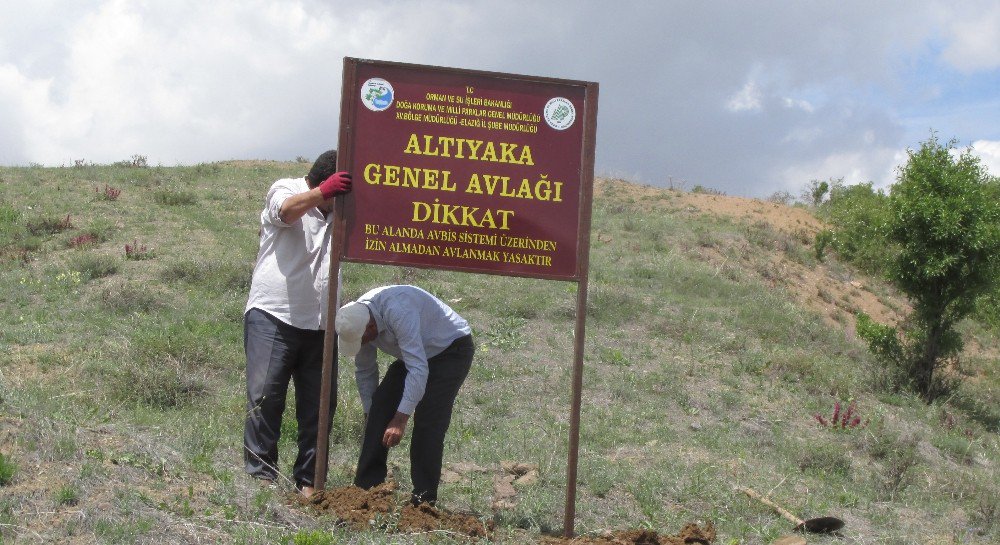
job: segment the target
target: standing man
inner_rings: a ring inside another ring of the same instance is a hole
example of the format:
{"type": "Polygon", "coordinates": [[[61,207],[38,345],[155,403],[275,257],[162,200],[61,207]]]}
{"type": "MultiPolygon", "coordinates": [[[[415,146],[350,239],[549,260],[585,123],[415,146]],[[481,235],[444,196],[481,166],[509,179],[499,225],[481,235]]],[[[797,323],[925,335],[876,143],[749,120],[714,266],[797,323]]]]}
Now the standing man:
{"type": "Polygon", "coordinates": [[[399,444],[409,420],[413,419],[410,453],[413,504],[436,502],[441,473],[445,435],[449,426],[456,396],[470,369],[475,349],[468,323],[442,301],[418,287],[402,285],[377,288],[341,308],[337,314],[336,325],[340,353],[346,357],[355,356],[357,385],[367,420],[354,485],[366,489],[384,482],[387,474],[388,449],[399,444]],[[377,359],[377,348],[397,358],[379,384],[377,359]]]}
{"type": "MultiPolygon", "coordinates": [[[[337,153],[331,150],[322,154],[303,178],[277,180],[269,189],[260,218],[260,245],[245,313],[244,341],[247,364],[247,411],[244,440],[245,469],[248,475],[272,483],[278,476],[278,443],[289,380],[295,384],[298,454],[293,467],[295,486],[306,496],[314,491],[314,474],[319,413],[324,337],[329,286],[330,242],[333,225],[334,197],[351,191],[351,174],[336,171],[337,153]]],[[[331,418],[336,406],[336,358],[335,354],[330,412],[331,418]]]]}

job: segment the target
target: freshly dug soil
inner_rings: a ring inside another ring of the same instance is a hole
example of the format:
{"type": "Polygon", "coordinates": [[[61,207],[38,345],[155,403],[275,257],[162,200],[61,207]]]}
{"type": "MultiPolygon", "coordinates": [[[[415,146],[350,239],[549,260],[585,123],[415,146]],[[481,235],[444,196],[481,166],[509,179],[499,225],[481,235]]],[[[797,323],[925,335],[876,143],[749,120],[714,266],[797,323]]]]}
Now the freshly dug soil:
{"type": "MultiPolygon", "coordinates": [[[[321,512],[332,515],[345,524],[357,529],[363,529],[379,523],[395,520],[396,531],[407,533],[446,531],[452,534],[467,536],[471,539],[491,539],[496,524],[491,520],[483,520],[472,514],[454,513],[425,504],[414,506],[405,501],[397,500],[395,483],[389,482],[367,490],[351,486],[318,491],[310,499],[299,499],[300,503],[321,512]]],[[[678,535],[661,535],[651,530],[633,530],[610,532],[596,536],[589,535],[572,538],[540,536],[537,542],[543,545],[711,545],[717,536],[711,523],[701,526],[691,523],[683,527],[678,535]]]]}
{"type": "Polygon", "coordinates": [[[354,528],[363,529],[375,522],[378,517],[391,514],[396,510],[395,483],[389,482],[367,490],[351,486],[318,491],[309,498],[300,501],[313,507],[314,509],[334,515],[339,520],[354,528]]]}
{"type": "Polygon", "coordinates": [[[424,504],[413,506],[408,502],[400,503],[395,496],[395,483],[389,482],[367,490],[351,486],[319,491],[310,498],[301,501],[319,511],[333,514],[337,519],[354,528],[362,529],[376,523],[379,518],[399,515],[395,526],[400,532],[413,533],[436,531],[442,530],[475,538],[489,538],[495,526],[494,521],[483,521],[473,515],[454,513],[424,504]]]}
{"type": "Polygon", "coordinates": [[[412,533],[445,530],[475,538],[489,538],[495,527],[493,520],[484,521],[467,514],[453,513],[424,504],[413,506],[408,504],[403,508],[397,526],[402,532],[412,533]]]}

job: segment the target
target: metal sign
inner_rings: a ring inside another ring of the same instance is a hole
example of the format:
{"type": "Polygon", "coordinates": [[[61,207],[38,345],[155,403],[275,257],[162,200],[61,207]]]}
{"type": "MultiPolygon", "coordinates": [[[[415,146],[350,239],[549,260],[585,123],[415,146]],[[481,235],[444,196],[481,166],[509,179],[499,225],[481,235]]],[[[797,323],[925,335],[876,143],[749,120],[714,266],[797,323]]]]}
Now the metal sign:
{"type": "MultiPolygon", "coordinates": [[[[353,192],[338,198],[336,225],[332,242],[330,279],[336,282],[341,261],[376,263],[571,281],[578,282],[564,534],[571,537],[574,531],[592,194],[598,90],[598,83],[345,58],[341,107],[338,167],[354,174],[353,192]]],[[[323,489],[327,473],[329,411],[333,368],[337,285],[330,289],[317,445],[316,486],[323,489]]]]}
{"type": "Polygon", "coordinates": [[[586,129],[595,121],[587,117],[588,98],[593,102],[597,84],[348,59],[350,80],[345,79],[347,137],[352,145],[344,157],[354,177],[354,190],[346,200],[347,235],[344,242],[343,260],[545,278],[574,280],[580,278],[580,235],[583,210],[589,213],[592,172],[585,169],[586,129]]]}

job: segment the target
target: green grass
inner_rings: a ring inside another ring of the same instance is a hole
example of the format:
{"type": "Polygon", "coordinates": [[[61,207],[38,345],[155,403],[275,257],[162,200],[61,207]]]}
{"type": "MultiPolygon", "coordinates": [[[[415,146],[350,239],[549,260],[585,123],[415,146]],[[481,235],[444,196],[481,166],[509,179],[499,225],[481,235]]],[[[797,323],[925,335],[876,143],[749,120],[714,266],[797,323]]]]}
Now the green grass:
{"type": "MultiPolygon", "coordinates": [[[[999,372],[988,355],[962,360],[970,379],[953,398],[929,407],[911,396],[881,392],[864,346],[771,286],[777,272],[767,256],[845,276],[849,271],[829,256],[821,266],[806,242],[759,224],[749,225],[672,208],[675,194],[667,191],[644,202],[630,194],[631,183],[616,182],[596,195],[588,302],[576,528],[579,532],[639,528],[675,533],[685,522],[712,520],[723,543],[764,544],[788,532],[786,521],[734,490],[734,486],[753,486],[800,515],[834,514],[850,521],[845,542],[885,544],[942,540],[989,544],[1000,538],[997,517],[999,372]],[[845,399],[855,399],[867,426],[834,432],[812,419],[845,399]]],[[[263,162],[168,168],[88,165],[72,168],[0,168],[0,285],[0,350],[0,431],[5,440],[0,465],[0,538],[135,543],[155,539],[242,543],[451,543],[449,536],[394,536],[381,530],[354,532],[288,504],[282,491],[261,490],[242,475],[241,441],[245,404],[241,320],[257,244],[257,209],[270,182],[302,174],[308,164],[263,162]],[[123,247],[136,241],[154,250],[148,259],[127,259],[123,247]],[[41,515],[67,508],[87,513],[85,519],[41,515]],[[116,199],[97,198],[105,184],[122,190],[116,199]],[[70,239],[92,233],[96,241],[73,248],[70,239]],[[65,189],[60,200],[46,198],[57,185],[65,189]],[[61,480],[41,482],[42,469],[61,480]],[[71,226],[53,227],[71,213],[71,226]]],[[[496,513],[500,540],[519,543],[527,533],[558,532],[563,525],[571,371],[577,286],[572,283],[344,263],[344,300],[386,283],[415,283],[444,298],[472,323],[479,348],[446,439],[446,463],[471,462],[495,472],[503,459],[539,465],[539,483],[519,490],[515,509],[496,513]]],[[[350,362],[341,361],[330,451],[330,486],[350,483],[363,421],[350,362]]],[[[442,506],[491,516],[493,472],[442,485],[442,506]]],[[[296,452],[293,390],[282,428],[280,469],[287,475],[296,452]]],[[[402,490],[408,486],[407,439],[390,455],[402,490]]],[[[978,345],[996,350],[994,331],[969,325],[978,345]]]]}
{"type": "Polygon", "coordinates": [[[6,486],[12,483],[17,472],[17,465],[6,455],[0,452],[0,486],[6,486]]]}
{"type": "Polygon", "coordinates": [[[73,506],[77,505],[80,499],[80,494],[78,486],[71,484],[60,487],[56,492],[54,498],[56,504],[62,506],[73,506]]]}

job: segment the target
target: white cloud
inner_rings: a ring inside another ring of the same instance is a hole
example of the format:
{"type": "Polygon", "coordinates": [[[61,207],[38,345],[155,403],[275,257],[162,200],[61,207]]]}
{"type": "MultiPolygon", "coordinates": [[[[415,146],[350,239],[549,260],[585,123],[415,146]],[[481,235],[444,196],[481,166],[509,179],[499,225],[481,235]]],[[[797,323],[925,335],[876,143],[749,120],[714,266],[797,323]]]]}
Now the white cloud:
{"type": "MultiPolygon", "coordinates": [[[[153,163],[186,163],[266,154],[265,149],[302,137],[305,127],[325,115],[328,127],[335,124],[340,80],[339,60],[346,52],[347,40],[331,40],[331,34],[341,29],[321,9],[309,14],[301,3],[186,2],[181,9],[165,4],[138,4],[121,0],[110,0],[95,7],[64,32],[65,66],[50,71],[48,94],[44,85],[25,77],[13,82],[19,95],[30,96],[35,107],[24,114],[24,158],[48,164],[62,164],[81,158],[97,162],[120,160],[135,154],[147,155],[153,163]],[[333,41],[344,49],[330,49],[333,41]]],[[[328,137],[302,153],[316,153],[336,143],[328,137]]]]}
{"type": "Polygon", "coordinates": [[[785,97],[782,101],[785,107],[789,109],[797,109],[803,111],[807,113],[812,113],[815,109],[813,105],[809,102],[805,100],[801,99],[795,99],[785,97]]]}
{"type": "Polygon", "coordinates": [[[742,89],[730,97],[726,104],[726,109],[732,112],[754,111],[758,111],[762,108],[761,101],[762,92],[755,82],[751,81],[746,83],[742,89]]]}
{"type": "Polygon", "coordinates": [[[981,158],[981,163],[989,172],[993,176],[1000,177],[1000,141],[977,140],[972,144],[973,152],[981,158]]]}
{"type": "Polygon", "coordinates": [[[960,70],[967,72],[982,70],[991,70],[1000,67],[1000,4],[991,1],[985,5],[971,9],[960,9],[951,11],[948,15],[952,20],[946,25],[949,41],[942,53],[943,59],[960,70]]]}
{"type": "Polygon", "coordinates": [[[783,189],[794,194],[801,190],[812,180],[825,180],[842,178],[845,184],[851,185],[861,183],[872,182],[875,189],[886,189],[895,181],[896,169],[907,157],[905,150],[886,148],[864,149],[830,154],[815,160],[789,165],[778,170],[775,174],[776,179],[783,189]]]}
{"type": "Polygon", "coordinates": [[[9,164],[23,164],[40,161],[35,151],[44,147],[52,140],[53,133],[59,131],[63,120],[58,111],[53,110],[50,100],[51,80],[43,79],[33,79],[23,74],[16,66],[5,64],[0,66],[0,112],[6,126],[0,133],[0,163],[9,164]]]}
{"type": "Polygon", "coordinates": [[[808,144],[817,140],[823,135],[823,131],[821,128],[813,126],[814,127],[798,127],[791,130],[786,134],[782,140],[782,142],[786,144],[791,143],[808,144]]]}

